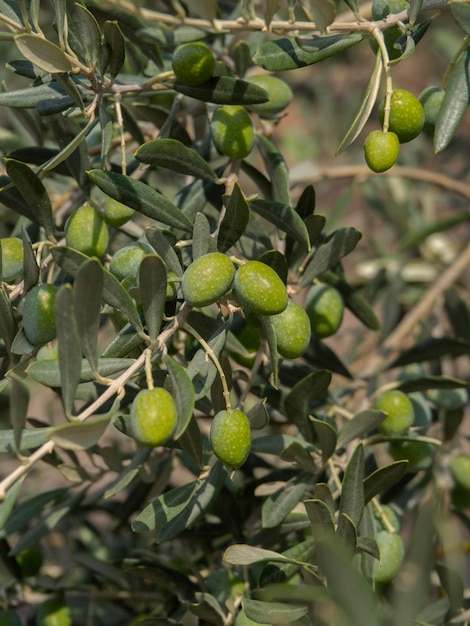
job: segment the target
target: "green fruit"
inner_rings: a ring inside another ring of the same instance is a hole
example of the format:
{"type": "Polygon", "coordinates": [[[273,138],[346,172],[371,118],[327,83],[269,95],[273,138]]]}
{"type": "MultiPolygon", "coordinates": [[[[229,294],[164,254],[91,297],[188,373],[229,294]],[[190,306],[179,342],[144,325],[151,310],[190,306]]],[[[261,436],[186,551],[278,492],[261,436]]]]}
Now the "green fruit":
{"type": "Polygon", "coordinates": [[[103,213],[104,218],[107,223],[112,226],[118,228],[130,220],[136,211],[112,198],[108,198],[104,204],[103,213]]]}
{"type": "Polygon", "coordinates": [[[193,261],[185,271],[182,278],[182,290],[185,301],[190,305],[196,307],[201,307],[209,305],[217,301],[228,292],[231,287],[235,274],[235,269],[233,264],[229,257],[222,253],[218,252],[213,252],[204,255],[193,261]]]}
{"type": "Polygon", "coordinates": [[[226,105],[216,109],[212,116],[210,124],[210,132],[213,143],[219,152],[233,159],[243,159],[251,152],[254,142],[254,131],[252,122],[250,117],[246,110],[241,106],[237,105],[226,105]]]}
{"type": "Polygon", "coordinates": [[[65,225],[65,237],[68,246],[88,256],[95,256],[99,258],[103,255],[108,245],[108,229],[105,221],[100,212],[90,205],[83,205],[75,210],[68,219],[65,225]]]}
{"type": "Polygon", "coordinates": [[[287,307],[288,301],[288,296],[286,287],[277,273],[269,266],[259,261],[253,260],[247,262],[238,269],[235,275],[234,282],[234,288],[237,298],[242,306],[250,313],[265,315],[274,315],[280,313],[287,307]]]}
{"type": "Polygon", "coordinates": [[[37,575],[42,565],[43,560],[41,550],[36,546],[32,546],[19,552],[16,558],[17,562],[24,577],[31,577],[37,575]]]}
{"type": "Polygon", "coordinates": [[[390,533],[384,530],[378,532],[375,538],[377,542],[380,554],[380,560],[374,560],[372,576],[375,583],[383,584],[391,582],[398,572],[403,562],[404,556],[404,547],[402,539],[400,535],[395,533],[390,533]]]}
{"type": "Polygon", "coordinates": [[[190,86],[198,86],[206,82],[213,74],[215,66],[215,60],[211,50],[204,42],[189,42],[181,45],[176,48],[173,54],[172,61],[172,68],[175,75],[181,81],[190,86]]]}
{"type": "Polygon", "coordinates": [[[72,622],[70,610],[60,598],[51,598],[42,603],[36,615],[36,626],[71,626],[72,622]]]}
{"type": "Polygon", "coordinates": [[[434,403],[437,408],[448,411],[457,410],[466,406],[468,402],[468,391],[464,388],[456,388],[454,389],[433,389],[428,391],[426,395],[430,401],[434,403]]]}
{"type": "Polygon", "coordinates": [[[425,442],[404,440],[402,441],[392,441],[389,445],[389,451],[394,460],[408,460],[407,472],[411,473],[415,473],[419,471],[427,469],[431,466],[433,458],[433,447],[429,444],[425,442]]]}
{"type": "MultiPolygon", "coordinates": [[[[396,134],[400,143],[405,143],[410,141],[420,134],[424,126],[425,118],[423,107],[420,101],[414,95],[407,91],[402,89],[395,89],[392,93],[390,104],[390,114],[388,131],[396,134]]],[[[379,107],[379,119],[383,125],[384,119],[385,97],[379,107]]]]}
{"type": "Polygon", "coordinates": [[[1,280],[7,282],[13,281],[23,275],[23,267],[24,253],[22,240],[16,237],[8,237],[0,240],[1,265],[0,266],[1,280]]]}
{"type": "MultiPolygon", "coordinates": [[[[389,524],[397,533],[400,529],[400,523],[398,517],[396,513],[392,507],[388,505],[382,505],[382,512],[389,524]]],[[[375,517],[380,530],[387,530],[384,521],[381,517],[376,509],[374,509],[375,517]]]]}
{"type": "Polygon", "coordinates": [[[286,308],[281,313],[271,316],[273,326],[277,342],[277,348],[279,353],[286,358],[294,359],[301,356],[305,351],[309,345],[311,334],[311,328],[309,316],[303,308],[290,299],[286,308]]]}
{"type": "Polygon", "coordinates": [[[367,165],[374,173],[381,173],[391,168],[397,161],[399,153],[399,140],[397,135],[393,132],[385,132],[378,130],[370,132],[367,136],[364,143],[364,154],[367,165]]]}
{"type": "Polygon", "coordinates": [[[40,346],[50,341],[56,336],[55,313],[55,301],[58,288],[51,284],[46,283],[41,285],[37,285],[30,290],[27,294],[24,301],[23,316],[23,327],[26,338],[33,345],[40,346]]]}
{"type": "Polygon", "coordinates": [[[268,74],[260,74],[247,77],[246,80],[264,89],[269,94],[269,100],[264,103],[254,104],[247,107],[262,117],[269,119],[279,114],[289,105],[293,98],[293,93],[289,85],[281,79],[268,74]]]}
{"type": "Polygon", "coordinates": [[[470,491],[470,455],[462,453],[460,453],[450,459],[449,468],[451,473],[457,485],[463,489],[470,491]]]}
{"type": "Polygon", "coordinates": [[[0,626],[21,626],[21,621],[16,612],[12,610],[0,610],[0,626]]]}
{"type": "Polygon", "coordinates": [[[157,388],[141,390],[137,395],[132,403],[130,412],[129,425],[130,434],[140,443],[145,445],[154,447],[162,445],[168,441],[174,432],[177,422],[177,409],[173,397],[165,388],[157,388]]]}
{"type": "Polygon", "coordinates": [[[426,134],[433,136],[436,123],[444,96],[445,96],[445,92],[436,86],[427,87],[420,95],[419,100],[423,107],[424,115],[425,119],[423,129],[426,134]]]}
{"type": "Polygon", "coordinates": [[[414,413],[413,404],[406,394],[399,390],[391,390],[382,394],[377,400],[375,404],[376,409],[387,414],[387,416],[378,428],[383,434],[390,435],[395,435],[403,433],[408,430],[414,421],[414,413]]]}
{"type": "Polygon", "coordinates": [[[249,421],[247,417],[241,410],[235,409],[222,410],[216,414],[212,422],[210,432],[210,441],[213,452],[219,460],[230,468],[236,469],[242,466],[245,462],[249,454],[251,447],[251,430],[249,421]]]}
{"type": "Polygon", "coordinates": [[[141,262],[146,255],[154,253],[153,248],[148,244],[144,242],[131,242],[118,250],[114,253],[109,266],[109,270],[121,281],[127,278],[136,278],[138,274],[141,262]]]}
{"type": "Polygon", "coordinates": [[[318,284],[311,287],[307,295],[305,305],[305,309],[310,320],[312,333],[315,337],[322,339],[330,336],[337,332],[343,320],[344,308],[343,298],[338,290],[332,286],[318,284]]]}
{"type": "Polygon", "coordinates": [[[177,296],[178,288],[180,280],[174,272],[169,271],[167,277],[166,301],[174,300],[177,296]]]}

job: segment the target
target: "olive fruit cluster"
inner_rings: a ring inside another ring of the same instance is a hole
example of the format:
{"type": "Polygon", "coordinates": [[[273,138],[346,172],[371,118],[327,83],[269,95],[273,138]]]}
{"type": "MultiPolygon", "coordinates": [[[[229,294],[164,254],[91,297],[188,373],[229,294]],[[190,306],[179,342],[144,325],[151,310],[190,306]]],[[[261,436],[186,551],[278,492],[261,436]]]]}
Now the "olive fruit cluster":
{"type": "MultiPolygon", "coordinates": [[[[399,153],[399,145],[410,141],[418,136],[423,129],[425,122],[425,115],[421,101],[405,89],[394,89],[391,95],[388,128],[382,131],[377,130],[369,133],[364,144],[364,153],[366,162],[371,170],[377,173],[383,172],[389,169],[396,163],[399,153]]],[[[383,126],[385,118],[385,106],[388,99],[384,98],[379,107],[379,118],[383,126]]]]}

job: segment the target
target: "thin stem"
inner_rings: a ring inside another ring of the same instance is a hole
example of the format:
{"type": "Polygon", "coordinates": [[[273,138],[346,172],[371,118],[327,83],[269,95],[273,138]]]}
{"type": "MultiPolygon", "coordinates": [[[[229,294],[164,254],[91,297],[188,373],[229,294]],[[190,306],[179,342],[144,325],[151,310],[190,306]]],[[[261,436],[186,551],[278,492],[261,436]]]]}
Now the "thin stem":
{"type": "Polygon", "coordinates": [[[386,88],[384,110],[383,132],[387,132],[389,127],[390,112],[391,106],[391,98],[393,90],[393,85],[390,64],[390,59],[383,35],[379,28],[375,27],[372,32],[373,35],[379,47],[380,53],[381,53],[386,80],[386,88]]]}
{"type": "Polygon", "coordinates": [[[392,534],[396,534],[396,530],[388,518],[382,506],[378,501],[377,497],[372,498],[372,503],[384,527],[388,532],[392,534]]]}
{"type": "Polygon", "coordinates": [[[116,112],[117,121],[120,135],[121,159],[121,172],[124,176],[127,170],[126,157],[126,146],[124,129],[124,125],[122,113],[121,102],[121,94],[116,93],[114,97],[116,112]]]}
{"type": "Polygon", "coordinates": [[[145,355],[145,372],[147,388],[150,390],[154,388],[152,368],[152,352],[151,348],[147,348],[144,353],[145,355]]]}

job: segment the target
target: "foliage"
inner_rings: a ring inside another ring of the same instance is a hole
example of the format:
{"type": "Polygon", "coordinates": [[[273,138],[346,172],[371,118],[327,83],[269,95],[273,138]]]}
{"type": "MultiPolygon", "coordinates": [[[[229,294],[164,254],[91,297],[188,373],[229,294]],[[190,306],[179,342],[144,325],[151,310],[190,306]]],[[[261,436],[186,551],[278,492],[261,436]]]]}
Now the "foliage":
{"type": "Polygon", "coordinates": [[[468,206],[460,207],[453,195],[470,196],[468,185],[454,178],[415,166],[421,135],[394,155],[384,176],[376,176],[362,163],[336,175],[358,177],[331,209],[322,210],[315,187],[317,168],[298,169],[282,152],[291,108],[303,94],[295,78],[316,64],[339,69],[365,54],[372,68],[337,149],[339,169],[372,125],[387,133],[396,73],[444,22],[458,43],[439,84],[439,105],[425,131],[433,133],[433,151],[453,154],[469,101],[470,9],[467,3],[413,0],[390,11],[348,0],[343,6],[330,0],[161,2],[0,0],[0,36],[7,63],[0,99],[2,122],[0,339],[2,479],[0,483],[1,619],[33,625],[53,605],[68,623],[119,625],[291,624],[348,626],[463,623],[468,620],[469,598],[463,539],[470,526],[467,469],[470,308],[468,293],[468,206]],[[326,334],[310,329],[302,308],[309,290],[335,293],[340,309],[325,313],[336,318],[326,334]],[[397,433],[380,427],[388,415],[377,407],[377,397],[397,389],[412,403],[414,422],[397,433]],[[202,83],[184,68],[173,72],[174,53],[183,44],[202,41],[210,62],[202,83]],[[418,181],[442,189],[451,212],[434,214],[418,181]],[[134,420],[158,434],[156,447],[138,444],[134,420]],[[166,405],[151,406],[155,423],[146,425],[142,397],[164,397],[166,405]],[[349,207],[365,216],[363,229],[342,223],[349,207]],[[54,294],[37,314],[27,302],[40,291],[54,294]],[[28,570],[21,562],[33,547],[37,564],[28,570]],[[162,435],[159,417],[170,410],[170,424],[162,435]],[[293,334],[287,343],[284,310],[289,312],[293,334]],[[416,446],[425,451],[425,462],[412,462],[416,446]],[[383,90],[383,118],[379,126],[378,96],[383,90]],[[249,79],[260,72],[279,81],[249,79]],[[236,111],[241,127],[224,114],[236,111]],[[245,132],[243,149],[232,147],[245,132]],[[352,191],[361,192],[359,210],[352,191]]]}

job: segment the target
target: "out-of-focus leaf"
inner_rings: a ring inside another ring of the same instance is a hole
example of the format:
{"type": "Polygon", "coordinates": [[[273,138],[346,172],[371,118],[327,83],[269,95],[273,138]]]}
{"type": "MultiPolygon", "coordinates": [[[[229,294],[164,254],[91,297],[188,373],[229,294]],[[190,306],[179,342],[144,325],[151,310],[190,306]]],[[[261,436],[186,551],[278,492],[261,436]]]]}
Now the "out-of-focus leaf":
{"type": "Polygon", "coordinates": [[[93,371],[97,372],[98,366],[98,338],[102,300],[103,280],[102,266],[97,259],[91,259],[83,264],[79,269],[76,275],[74,285],[74,308],[77,325],[77,329],[82,341],[83,353],[88,360],[93,371]]]}
{"type": "Polygon", "coordinates": [[[406,461],[398,461],[379,468],[365,478],[364,483],[364,499],[365,503],[369,502],[373,497],[382,493],[395,485],[406,473],[408,462],[406,461]]]}
{"type": "Polygon", "coordinates": [[[310,473],[305,472],[301,472],[290,480],[268,497],[263,504],[261,513],[262,527],[266,529],[278,526],[301,500],[311,479],[310,473]]]}
{"type": "Polygon", "coordinates": [[[159,255],[170,270],[174,272],[179,277],[181,277],[183,273],[183,269],[179,258],[169,239],[161,230],[150,227],[145,230],[145,234],[149,242],[159,255]]]}
{"type": "Polygon", "coordinates": [[[16,500],[18,496],[24,480],[24,477],[22,477],[10,487],[0,505],[0,531],[2,530],[10,515],[15,505],[16,500]]]}
{"type": "Polygon", "coordinates": [[[254,212],[261,216],[300,243],[308,249],[310,248],[310,243],[307,229],[304,222],[293,208],[288,205],[268,200],[258,199],[250,202],[249,205],[254,212]]]}
{"type": "Polygon", "coordinates": [[[173,437],[176,441],[185,432],[193,415],[194,405],[194,388],[184,368],[176,362],[177,361],[168,355],[164,355],[164,362],[168,370],[170,376],[171,386],[170,384],[171,391],[176,403],[178,419],[175,431],[173,437]]]}
{"type": "Polygon", "coordinates": [[[81,373],[82,351],[81,339],[76,320],[72,288],[70,285],[63,285],[58,291],[56,298],[55,309],[56,325],[59,357],[58,362],[60,373],[60,383],[65,412],[68,417],[72,416],[77,387],[80,382],[81,373]]]}
{"type": "Polygon", "coordinates": [[[423,0],[410,0],[410,6],[408,10],[408,16],[410,25],[413,26],[415,23],[421,10],[423,4],[423,0]]]}
{"type": "Polygon", "coordinates": [[[447,376],[426,376],[424,377],[412,378],[399,382],[398,387],[401,390],[405,393],[409,393],[419,391],[425,391],[431,389],[449,389],[470,388],[470,382],[465,380],[447,376]]]}
{"type": "Polygon", "coordinates": [[[351,252],[355,248],[361,237],[361,232],[352,227],[347,227],[335,231],[328,240],[316,249],[304,270],[299,283],[299,287],[307,287],[313,280],[326,271],[334,267],[338,262],[342,258],[351,252]]]}
{"type": "Polygon", "coordinates": [[[225,479],[226,473],[222,465],[218,462],[212,469],[208,477],[172,489],[156,499],[145,508],[136,518],[132,524],[134,532],[147,532],[151,530],[156,531],[159,543],[172,539],[193,525],[205,512],[219,491],[225,479]]]}
{"type": "Polygon", "coordinates": [[[308,417],[310,403],[314,400],[323,397],[327,392],[331,379],[331,372],[324,370],[318,370],[310,374],[297,383],[286,396],[284,400],[284,405],[287,417],[296,424],[306,440],[312,443],[313,439],[312,424],[308,417]]]}
{"type": "MultiPolygon", "coordinates": [[[[60,368],[58,360],[40,360],[32,362],[26,370],[29,376],[38,382],[46,386],[53,387],[60,387],[60,368]]],[[[101,376],[108,377],[124,371],[134,364],[136,360],[129,358],[100,358],[98,362],[98,371],[101,376]]],[[[81,369],[80,382],[88,382],[94,380],[94,374],[86,358],[81,360],[81,369]]]]}
{"type": "Polygon", "coordinates": [[[163,318],[165,304],[167,285],[167,279],[166,268],[161,258],[155,254],[148,254],[143,259],[139,268],[139,287],[140,299],[142,306],[148,333],[151,340],[155,341],[160,331],[163,318]]]}
{"type": "Polygon", "coordinates": [[[333,534],[335,529],[334,520],[330,510],[326,503],[318,499],[307,499],[304,503],[311,525],[313,537],[317,538],[325,533],[329,533],[333,534]]]}
{"type": "Polygon", "coordinates": [[[470,342],[462,339],[457,339],[450,337],[441,337],[439,338],[433,338],[422,341],[400,355],[389,367],[392,368],[415,363],[440,359],[446,357],[455,357],[470,353],[470,342]]]}
{"type": "Polygon", "coordinates": [[[96,19],[90,11],[82,4],[73,0],[67,0],[67,33],[68,43],[77,56],[92,70],[96,67],[101,43],[101,33],[96,19]]]}
{"type": "Polygon", "coordinates": [[[250,565],[262,561],[279,561],[283,562],[288,560],[286,557],[279,553],[274,551],[245,544],[233,544],[226,549],[223,558],[224,561],[233,565],[250,565]]]}
{"type": "Polygon", "coordinates": [[[0,93],[0,105],[17,108],[35,108],[38,102],[63,98],[66,94],[63,88],[55,82],[37,84],[37,86],[24,88],[11,91],[7,91],[0,93]]]}
{"type": "Polygon", "coordinates": [[[360,133],[368,120],[375,104],[381,83],[383,66],[380,52],[378,50],[374,67],[362,101],[351,125],[336,151],[336,155],[339,155],[351,145],[360,133]]]}
{"type": "Polygon", "coordinates": [[[324,464],[333,454],[336,448],[337,442],[337,435],[335,429],[327,422],[314,418],[310,418],[314,430],[318,445],[322,453],[322,460],[324,464]]]}
{"type": "Polygon", "coordinates": [[[189,612],[205,622],[214,626],[224,626],[225,622],[225,613],[219,601],[212,595],[206,592],[195,592],[194,596],[194,600],[188,603],[189,612]]]}
{"type": "Polygon", "coordinates": [[[320,31],[324,32],[330,24],[332,24],[336,15],[336,8],[335,3],[331,0],[300,0],[301,5],[307,16],[310,20],[314,21],[320,31]]]}
{"type": "Polygon", "coordinates": [[[249,221],[250,213],[248,204],[240,187],[238,181],[235,185],[229,198],[225,200],[226,211],[219,228],[217,240],[217,247],[220,252],[225,252],[231,248],[240,238],[245,231],[249,221]]]}
{"type": "Polygon", "coordinates": [[[74,450],[82,450],[90,448],[96,444],[104,433],[109,423],[110,415],[108,414],[92,418],[85,421],[74,421],[58,426],[52,428],[50,437],[56,444],[65,449],[74,450]]]}
{"type": "Polygon", "coordinates": [[[180,447],[196,461],[198,467],[202,468],[204,464],[203,449],[203,441],[201,432],[197,420],[192,416],[184,432],[179,436],[178,441],[180,447]]]}
{"type": "Polygon", "coordinates": [[[67,55],[57,45],[41,36],[30,33],[22,33],[15,36],[15,42],[21,54],[28,60],[43,70],[52,74],[57,73],[63,73],[72,71],[73,67],[71,62],[67,55]]]}
{"type": "Polygon", "coordinates": [[[470,61],[470,46],[461,54],[454,67],[447,85],[444,97],[439,109],[439,113],[436,122],[434,136],[434,149],[436,153],[440,152],[446,148],[455,134],[465,112],[469,106],[470,98],[470,81],[469,77],[470,61]]]}
{"type": "Polygon", "coordinates": [[[26,382],[13,373],[10,375],[12,380],[10,398],[10,407],[11,419],[15,440],[15,446],[16,450],[21,450],[21,437],[25,425],[30,398],[30,393],[29,388],[26,382]]]}
{"type": "MultiPolygon", "coordinates": [[[[31,449],[38,448],[45,443],[49,439],[50,427],[39,427],[37,428],[29,428],[23,429],[22,434],[19,451],[21,452],[31,449]]],[[[14,431],[11,428],[6,430],[0,430],[0,453],[15,453],[14,431]]]]}
{"type": "MultiPolygon", "coordinates": [[[[106,303],[125,314],[138,331],[142,331],[142,323],[134,301],[112,273],[102,267],[103,281],[103,298],[106,303]]],[[[71,248],[57,246],[50,249],[51,253],[56,263],[68,274],[75,277],[83,263],[89,260],[89,257],[71,248]]]]}
{"type": "Polygon", "coordinates": [[[470,7],[466,3],[462,2],[454,1],[449,4],[449,9],[452,16],[461,29],[467,34],[465,35],[470,35],[470,7]]]}
{"type": "Polygon", "coordinates": [[[360,523],[363,513],[365,505],[364,490],[364,450],[362,444],[358,444],[355,449],[347,465],[342,483],[339,512],[348,516],[356,527],[360,523]]]}
{"type": "Polygon", "coordinates": [[[288,167],[283,157],[273,142],[263,135],[258,134],[256,138],[263,161],[271,183],[272,195],[271,197],[275,202],[290,206],[291,205],[290,190],[290,183],[288,167]]]}
{"type": "Polygon", "coordinates": [[[186,146],[179,141],[172,139],[156,139],[147,142],[140,146],[135,153],[135,157],[140,162],[155,166],[166,168],[182,174],[213,181],[218,181],[218,177],[205,159],[198,154],[195,150],[186,146]]]}
{"type": "Polygon", "coordinates": [[[8,537],[11,533],[24,533],[32,519],[39,520],[42,514],[48,506],[63,502],[69,492],[68,488],[63,487],[42,492],[37,495],[33,495],[18,504],[13,510],[0,533],[0,538],[8,537]]]}
{"type": "Polygon", "coordinates": [[[18,331],[18,326],[12,307],[10,299],[7,294],[3,285],[0,285],[0,336],[4,343],[7,350],[10,351],[14,339],[18,331]]]}
{"type": "Polygon", "coordinates": [[[5,162],[7,173],[35,216],[40,225],[45,229],[48,238],[54,239],[54,226],[52,210],[52,206],[47,191],[42,182],[29,166],[22,162],[10,158],[6,158],[5,162]]]}
{"type": "Polygon", "coordinates": [[[23,17],[20,8],[17,3],[10,0],[0,0],[0,12],[4,14],[9,19],[16,23],[20,26],[24,26],[23,17]]]}
{"type": "Polygon", "coordinates": [[[173,86],[175,90],[185,95],[205,102],[209,102],[217,104],[236,104],[243,105],[260,104],[268,101],[269,97],[266,91],[253,83],[227,76],[211,78],[200,86],[194,87],[177,80],[173,86]]]}
{"type": "Polygon", "coordinates": [[[470,309],[464,297],[463,298],[464,292],[462,294],[455,288],[449,288],[444,295],[444,306],[455,336],[468,340],[470,340],[470,309]]]}
{"type": "Polygon", "coordinates": [[[314,474],[318,473],[318,468],[312,456],[306,446],[301,444],[299,441],[294,441],[280,452],[279,456],[283,461],[295,463],[298,466],[304,470],[314,474]]]}
{"type": "Polygon", "coordinates": [[[342,448],[348,443],[357,438],[360,438],[364,435],[376,429],[382,422],[387,415],[381,411],[371,410],[363,410],[358,413],[351,419],[345,422],[338,434],[337,448],[342,448]]]}
{"type": "Polygon", "coordinates": [[[104,44],[110,53],[107,56],[108,63],[106,68],[113,79],[117,76],[125,62],[125,40],[118,21],[105,20],[103,27],[104,44]]]}
{"type": "Polygon", "coordinates": [[[443,588],[449,599],[451,612],[450,615],[455,616],[463,609],[465,604],[464,601],[465,586],[460,574],[457,570],[453,569],[442,563],[436,564],[436,569],[443,588]]]}
{"type": "Polygon", "coordinates": [[[292,604],[281,602],[268,602],[260,601],[249,598],[244,598],[243,603],[243,607],[247,617],[257,623],[262,624],[268,623],[272,625],[281,624],[290,624],[304,617],[308,612],[308,606],[296,604],[292,604]]]}
{"type": "Polygon", "coordinates": [[[256,64],[266,70],[276,72],[295,69],[316,63],[334,55],[362,41],[363,36],[358,33],[347,35],[324,35],[308,38],[287,37],[262,43],[258,48],[253,59],[256,64]]]}
{"type": "Polygon", "coordinates": [[[243,40],[239,40],[233,47],[231,51],[232,58],[234,62],[236,70],[236,74],[241,77],[243,77],[248,69],[251,65],[251,53],[249,44],[243,40]]]}
{"type": "Polygon", "coordinates": [[[87,171],[91,181],[95,184],[105,193],[116,200],[142,213],[152,219],[185,231],[192,230],[192,224],[183,212],[163,195],[153,189],[149,185],[125,175],[113,172],[95,169],[87,171]]]}

